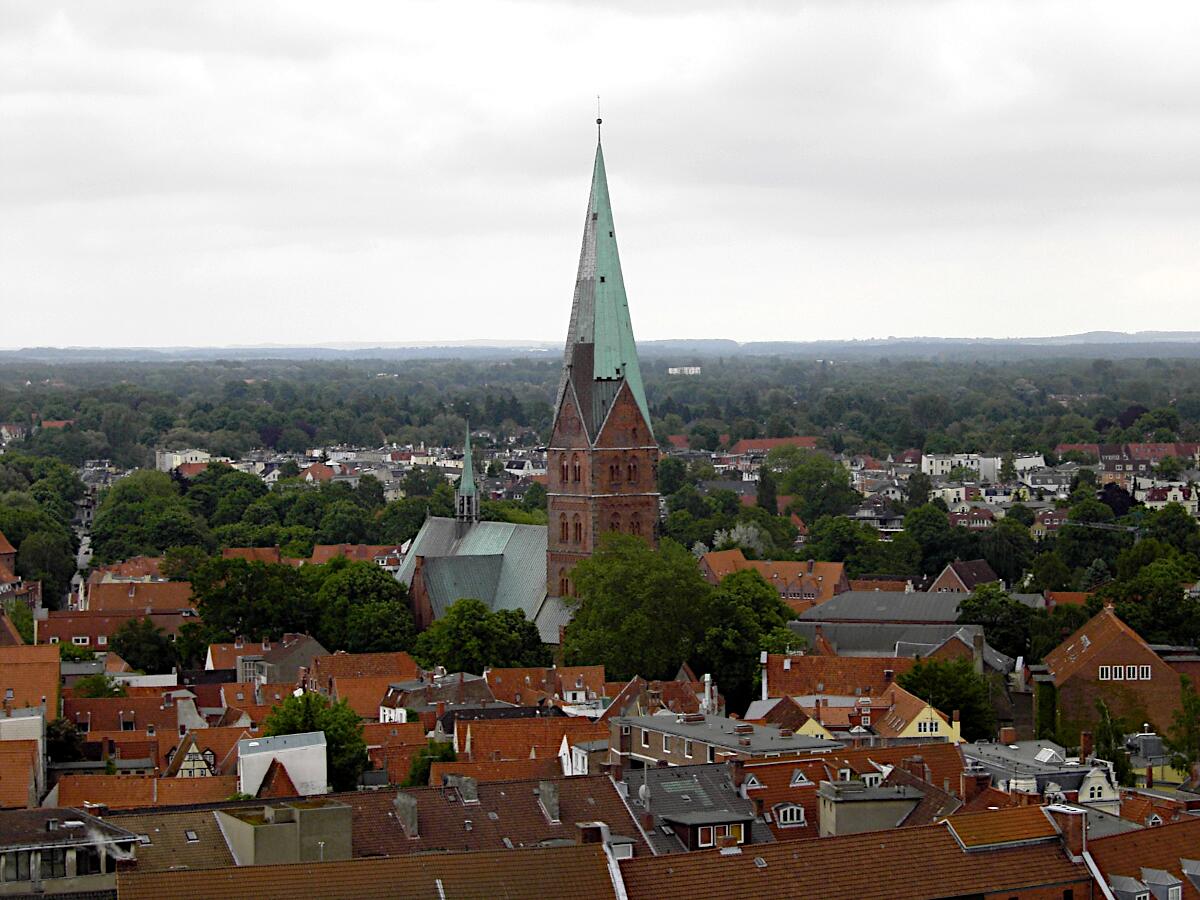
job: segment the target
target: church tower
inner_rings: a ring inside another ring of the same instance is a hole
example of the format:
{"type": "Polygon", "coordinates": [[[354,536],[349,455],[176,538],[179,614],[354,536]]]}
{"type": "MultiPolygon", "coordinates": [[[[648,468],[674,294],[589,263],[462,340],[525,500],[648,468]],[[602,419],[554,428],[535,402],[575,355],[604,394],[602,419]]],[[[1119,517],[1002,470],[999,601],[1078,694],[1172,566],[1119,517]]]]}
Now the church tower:
{"type": "Polygon", "coordinates": [[[471,526],[479,521],[479,500],[477,488],[475,483],[469,424],[468,423],[465,438],[463,464],[463,473],[459,481],[455,494],[455,506],[456,536],[460,538],[469,530],[471,526]]]}
{"type": "Polygon", "coordinates": [[[547,591],[552,597],[573,595],[570,573],[574,565],[591,554],[604,531],[617,531],[637,535],[655,546],[659,506],[657,475],[659,450],[651,428],[617,248],[602,149],[598,139],[581,252],[547,462],[548,493],[547,591]]]}

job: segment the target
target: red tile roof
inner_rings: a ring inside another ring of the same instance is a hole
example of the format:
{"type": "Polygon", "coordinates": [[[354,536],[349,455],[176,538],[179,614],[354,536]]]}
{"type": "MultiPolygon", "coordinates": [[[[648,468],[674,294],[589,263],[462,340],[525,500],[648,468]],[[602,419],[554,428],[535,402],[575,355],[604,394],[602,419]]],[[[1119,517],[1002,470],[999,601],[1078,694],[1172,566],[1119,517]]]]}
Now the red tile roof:
{"type": "Polygon", "coordinates": [[[230,547],[222,550],[222,558],[227,559],[239,559],[254,562],[258,562],[270,564],[277,564],[281,562],[281,555],[278,547],[230,547]]]}
{"type": "Polygon", "coordinates": [[[1200,819],[1190,817],[1175,823],[1089,840],[1088,849],[1099,870],[1106,879],[1116,875],[1140,879],[1142,867],[1166,870],[1182,881],[1184,899],[1195,900],[1200,897],[1200,892],[1181,871],[1180,859],[1196,859],[1200,854],[1196,851],[1200,844],[1200,819]]]}
{"type": "Polygon", "coordinates": [[[718,581],[735,572],[749,570],[757,571],[767,583],[772,585],[793,608],[797,608],[795,601],[807,600],[804,608],[827,601],[846,587],[845,564],[841,562],[747,560],[740,549],[707,552],[703,558],[703,565],[712,574],[710,580],[718,581]]]}
{"type": "Polygon", "coordinates": [[[0,742],[0,809],[29,808],[35,806],[39,799],[36,793],[36,771],[40,761],[38,740],[5,740],[0,742]]]}
{"type": "Polygon", "coordinates": [[[911,669],[915,663],[914,659],[903,657],[853,657],[769,654],[767,666],[767,682],[770,697],[815,695],[862,696],[881,695],[898,677],[911,669]]]}
{"type": "Polygon", "coordinates": [[[196,608],[190,582],[106,582],[92,585],[88,591],[87,602],[89,611],[126,612],[138,612],[148,610],[167,612],[196,608]]]}
{"type": "Polygon", "coordinates": [[[402,557],[401,548],[397,545],[334,544],[331,545],[315,545],[309,560],[310,564],[324,564],[336,558],[343,557],[350,560],[372,562],[381,557],[402,557]]]}
{"type": "Polygon", "coordinates": [[[600,844],[469,853],[446,853],[344,861],[230,868],[120,873],[116,882],[121,900],[157,900],[170,896],[206,897],[210,900],[240,900],[251,896],[259,900],[294,900],[299,896],[314,896],[314,878],[319,877],[319,896],[333,900],[391,900],[401,894],[410,900],[490,900],[494,898],[540,897],[567,900],[601,900],[615,896],[604,850],[600,844]]]}
{"type": "MultiPolygon", "coordinates": [[[[115,632],[129,621],[146,617],[145,612],[109,612],[101,610],[82,611],[50,611],[45,620],[35,620],[35,636],[38,643],[50,643],[52,638],[63,644],[72,643],[75,637],[87,637],[88,643],[84,646],[93,650],[107,649],[107,642],[115,632]],[[104,643],[99,642],[101,637],[106,639],[104,643]]],[[[162,629],[169,635],[178,635],[183,624],[201,621],[195,616],[186,616],[178,612],[166,613],[151,613],[149,617],[154,625],[162,629]]]]}
{"type": "Polygon", "coordinates": [[[620,865],[629,900],[689,900],[711,896],[718,885],[721,896],[782,898],[789,900],[926,900],[934,890],[937,896],[1012,896],[1037,886],[1054,886],[1057,898],[1065,887],[1073,887],[1077,897],[1084,897],[1091,884],[1086,868],[1073,864],[1059,845],[1050,843],[1021,846],[998,851],[964,852],[944,823],[828,838],[806,843],[800,853],[793,843],[758,844],[727,856],[716,850],[674,855],[667,862],[659,858],[625,860],[620,865]]]}
{"type": "Polygon", "coordinates": [[[113,809],[129,809],[149,807],[161,807],[220,802],[227,800],[237,793],[238,781],[236,774],[196,778],[161,778],[149,775],[84,775],[64,774],[58,780],[59,806],[82,808],[89,805],[103,805],[113,809]]]}
{"type": "Polygon", "coordinates": [[[1060,831],[1041,806],[1019,806],[1003,809],[960,813],[949,818],[946,822],[965,849],[970,850],[1016,843],[1057,839],[1060,831]]]}
{"type": "Polygon", "coordinates": [[[173,735],[178,734],[178,711],[175,705],[166,706],[161,696],[128,696],[124,697],[89,698],[66,698],[63,702],[63,717],[72,722],[89,725],[89,732],[147,732],[148,726],[154,726],[156,734],[173,735]],[[129,731],[122,729],[122,721],[132,721],[134,727],[129,731]]]}
{"type": "Polygon", "coordinates": [[[46,706],[50,717],[58,707],[60,676],[60,654],[58,648],[49,645],[0,646],[0,696],[9,700],[12,708],[20,708],[46,706]]]}
{"type": "Polygon", "coordinates": [[[333,678],[348,677],[385,676],[398,682],[418,679],[421,671],[415,660],[406,652],[382,653],[359,653],[353,654],[340,651],[333,654],[315,657],[309,675],[310,682],[316,689],[326,692],[330,691],[333,678]]]}
{"type": "Polygon", "coordinates": [[[1,531],[0,534],[0,555],[6,555],[15,554],[17,551],[1,531]]]}
{"type": "Polygon", "coordinates": [[[443,785],[443,776],[456,775],[474,778],[478,781],[483,782],[540,779],[562,775],[562,768],[557,758],[546,758],[471,762],[462,761],[452,762],[433,762],[430,767],[429,785],[434,786],[443,785]]]}
{"type": "Polygon", "coordinates": [[[380,702],[388,691],[389,685],[397,679],[390,676],[366,676],[362,677],[335,677],[330,695],[334,701],[346,700],[348,704],[361,718],[375,720],[379,718],[380,702]]]}
{"type": "Polygon", "coordinates": [[[730,455],[740,455],[755,452],[766,452],[779,447],[797,447],[803,449],[816,449],[818,444],[818,438],[811,436],[795,436],[791,437],[771,438],[743,438],[733,445],[729,450],[730,455]]]}
{"type": "Polygon", "coordinates": [[[1052,676],[1056,685],[1061,685],[1077,672],[1091,667],[1094,659],[1101,654],[1116,640],[1123,639],[1144,645],[1144,641],[1128,626],[1119,619],[1111,608],[1105,608],[1083,625],[1080,629],[1045,656],[1044,663],[1052,676]]]}
{"type": "Polygon", "coordinates": [[[575,717],[539,717],[514,719],[472,720],[459,724],[454,736],[461,757],[475,761],[503,759],[524,759],[545,755],[557,755],[564,736],[572,743],[609,739],[610,732],[608,724],[575,717]]]}

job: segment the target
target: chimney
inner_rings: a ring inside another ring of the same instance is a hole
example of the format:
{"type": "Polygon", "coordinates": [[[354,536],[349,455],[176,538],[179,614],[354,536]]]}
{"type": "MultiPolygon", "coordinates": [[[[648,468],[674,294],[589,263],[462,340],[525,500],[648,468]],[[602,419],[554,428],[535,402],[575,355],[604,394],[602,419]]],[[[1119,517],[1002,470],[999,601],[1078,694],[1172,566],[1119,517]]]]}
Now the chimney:
{"type": "Polygon", "coordinates": [[[1145,784],[1146,788],[1154,788],[1154,771],[1152,765],[1147,765],[1145,776],[1145,784]]]}
{"type": "Polygon", "coordinates": [[[1086,815],[1085,810],[1055,805],[1047,808],[1047,812],[1054,820],[1061,833],[1064,844],[1072,860],[1077,862],[1082,859],[1082,855],[1086,848],[1086,838],[1087,834],[1086,815]]]}
{"type": "Polygon", "coordinates": [[[538,794],[542,808],[551,822],[560,822],[559,790],[556,783],[544,780],[539,782],[538,794]]]}
{"type": "Polygon", "coordinates": [[[903,760],[902,764],[904,769],[917,778],[924,780],[926,779],[926,768],[923,756],[919,755],[914,755],[903,760]]]}
{"type": "Polygon", "coordinates": [[[1016,728],[1010,726],[1004,726],[999,729],[998,737],[998,741],[1003,744],[1013,744],[1018,740],[1016,728]]]}
{"type": "Polygon", "coordinates": [[[1094,752],[1094,748],[1093,735],[1091,731],[1085,730],[1080,732],[1080,751],[1081,761],[1085,762],[1093,756],[1094,752]]]}
{"type": "Polygon", "coordinates": [[[439,700],[436,705],[436,715],[439,720],[444,716],[446,707],[445,701],[439,700]]]}
{"type": "Polygon", "coordinates": [[[971,768],[963,771],[960,775],[960,798],[964,804],[969,802],[991,786],[991,776],[986,770],[971,768]]]}
{"type": "Polygon", "coordinates": [[[731,761],[732,773],[732,781],[735,788],[740,788],[746,779],[745,766],[744,759],[736,758],[731,761]]]}
{"type": "Polygon", "coordinates": [[[982,675],[984,670],[984,636],[981,631],[973,635],[973,661],[976,674],[982,675]]]}
{"type": "Polygon", "coordinates": [[[404,830],[406,836],[411,839],[419,838],[418,815],[418,805],[415,797],[399,790],[393,804],[397,820],[404,830]]]}
{"type": "Polygon", "coordinates": [[[708,715],[712,715],[714,711],[713,697],[712,678],[711,673],[705,673],[703,677],[704,693],[702,712],[708,715]]]}

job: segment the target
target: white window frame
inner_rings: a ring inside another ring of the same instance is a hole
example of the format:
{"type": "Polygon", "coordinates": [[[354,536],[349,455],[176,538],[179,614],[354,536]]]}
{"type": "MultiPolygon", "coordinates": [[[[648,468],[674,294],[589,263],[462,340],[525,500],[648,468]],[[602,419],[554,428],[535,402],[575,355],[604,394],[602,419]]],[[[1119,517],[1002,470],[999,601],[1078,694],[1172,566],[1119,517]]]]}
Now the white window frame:
{"type": "Polygon", "coordinates": [[[1150,665],[1141,665],[1139,668],[1139,680],[1151,680],[1152,676],[1152,669],[1150,665]]]}
{"type": "Polygon", "coordinates": [[[90,638],[87,636],[72,636],[72,645],[83,647],[90,645],[90,638]]]}
{"type": "Polygon", "coordinates": [[[665,753],[671,753],[671,735],[664,733],[662,736],[662,751],[665,753]]]}
{"type": "Polygon", "coordinates": [[[693,757],[693,744],[691,739],[684,739],[684,753],[685,757],[689,759],[693,757]]]}
{"type": "Polygon", "coordinates": [[[1118,681],[1123,680],[1124,667],[1120,665],[1112,666],[1112,680],[1118,681]]]}
{"type": "Polygon", "coordinates": [[[715,832],[713,826],[701,826],[698,830],[698,836],[697,840],[698,846],[703,848],[715,846],[715,832]],[[705,837],[706,831],[708,836],[706,841],[705,837]]]}
{"type": "Polygon", "coordinates": [[[1168,887],[1168,900],[1181,900],[1182,894],[1182,887],[1179,885],[1173,885],[1168,887]]]}
{"type": "Polygon", "coordinates": [[[642,748],[647,749],[650,747],[650,733],[648,729],[642,727],[641,732],[641,744],[642,748]]]}
{"type": "Polygon", "coordinates": [[[1137,665],[1127,665],[1125,675],[1127,680],[1137,680],[1137,665]]]}
{"type": "Polygon", "coordinates": [[[52,636],[48,639],[50,644],[55,645],[59,643],[60,639],[56,636],[52,636]]]}
{"type": "Polygon", "coordinates": [[[802,827],[806,825],[806,819],[804,807],[797,804],[782,804],[776,808],[775,815],[777,825],[784,828],[795,827],[802,827]]]}
{"type": "Polygon", "coordinates": [[[1098,679],[1102,681],[1111,680],[1111,666],[1105,665],[1098,666],[1098,679]]]}
{"type": "Polygon", "coordinates": [[[871,715],[861,715],[861,723],[862,727],[869,727],[871,724],[871,715]]]}
{"type": "Polygon", "coordinates": [[[105,635],[99,635],[97,638],[97,644],[101,646],[106,646],[109,638],[105,635]]]}
{"type": "Polygon", "coordinates": [[[707,747],[707,761],[710,765],[715,762],[715,747],[710,744],[707,747]]]}

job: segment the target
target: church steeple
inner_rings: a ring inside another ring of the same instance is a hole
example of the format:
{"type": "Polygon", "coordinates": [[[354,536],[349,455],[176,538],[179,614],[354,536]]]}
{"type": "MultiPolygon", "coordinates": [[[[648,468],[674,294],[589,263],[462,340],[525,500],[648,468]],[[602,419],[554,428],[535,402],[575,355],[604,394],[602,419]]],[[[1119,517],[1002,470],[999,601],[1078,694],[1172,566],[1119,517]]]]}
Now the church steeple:
{"type": "Polygon", "coordinates": [[[469,423],[468,423],[465,436],[463,466],[463,473],[459,481],[455,496],[456,504],[456,519],[460,526],[460,531],[465,531],[464,527],[479,521],[479,515],[478,494],[475,482],[469,423]]]}
{"type": "Polygon", "coordinates": [[[577,393],[588,396],[591,402],[581,411],[592,434],[602,423],[623,380],[628,386],[649,428],[650,417],[641,375],[617,246],[602,146],[598,139],[564,360],[564,369],[558,395],[560,405],[569,381],[575,380],[577,393]]]}

